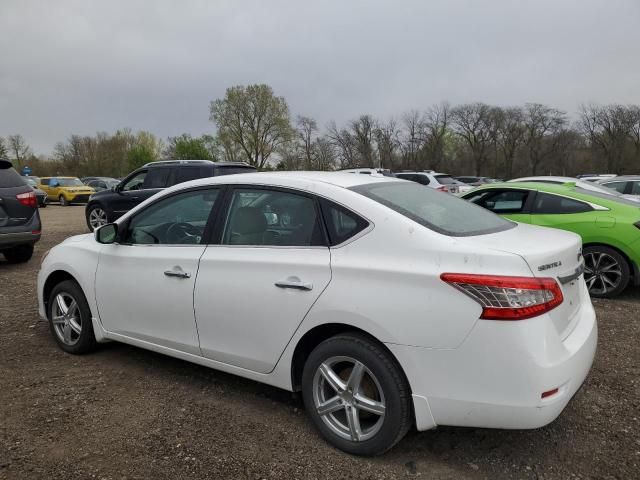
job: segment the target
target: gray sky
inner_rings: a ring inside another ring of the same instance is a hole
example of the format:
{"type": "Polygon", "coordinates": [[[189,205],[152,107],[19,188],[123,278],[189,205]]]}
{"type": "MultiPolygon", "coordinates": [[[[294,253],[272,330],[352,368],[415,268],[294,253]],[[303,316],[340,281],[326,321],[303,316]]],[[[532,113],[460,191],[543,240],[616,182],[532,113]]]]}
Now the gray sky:
{"type": "Polygon", "coordinates": [[[0,137],[21,132],[37,153],[49,154],[55,144],[72,133],[89,134],[126,127],[148,130],[164,138],[186,132],[196,135],[214,131],[207,112],[210,100],[223,96],[226,88],[234,84],[267,83],[288,100],[292,115],[302,114],[315,117],[321,126],[333,119],[340,123],[366,112],[385,119],[413,108],[421,109],[444,100],[454,103],[477,101],[506,105],[534,102],[548,103],[574,114],[581,103],[640,103],[640,0],[495,0],[351,1],[347,0],[183,1],[56,1],[0,0],[0,137]]]}

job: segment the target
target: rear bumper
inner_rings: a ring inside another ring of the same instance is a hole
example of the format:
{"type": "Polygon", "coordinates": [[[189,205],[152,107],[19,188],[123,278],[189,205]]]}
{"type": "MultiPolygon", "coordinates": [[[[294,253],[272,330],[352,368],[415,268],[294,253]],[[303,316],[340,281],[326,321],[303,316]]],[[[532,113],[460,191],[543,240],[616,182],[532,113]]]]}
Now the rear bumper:
{"type": "Polygon", "coordinates": [[[28,223],[24,225],[0,228],[0,249],[6,249],[25,244],[34,244],[41,238],[41,224],[39,215],[37,209],[28,223]]]}
{"type": "Polygon", "coordinates": [[[447,350],[394,345],[388,345],[405,369],[413,394],[418,429],[423,430],[438,425],[515,429],[527,429],[541,427],[555,420],[584,381],[592,365],[597,343],[597,326],[594,310],[588,298],[579,311],[580,318],[570,335],[561,341],[550,316],[544,315],[523,321],[507,322],[479,320],[462,345],[455,349],[447,350]],[[556,388],[558,392],[543,399],[540,394],[556,388]]]}

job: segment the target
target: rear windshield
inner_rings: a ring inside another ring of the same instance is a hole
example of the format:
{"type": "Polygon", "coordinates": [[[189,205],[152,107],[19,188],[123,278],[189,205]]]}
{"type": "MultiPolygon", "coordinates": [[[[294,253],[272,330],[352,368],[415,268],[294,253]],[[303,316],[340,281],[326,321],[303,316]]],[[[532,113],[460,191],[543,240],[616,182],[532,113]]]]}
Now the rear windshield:
{"type": "Polygon", "coordinates": [[[443,175],[435,175],[435,177],[440,184],[455,184],[456,180],[451,176],[442,174],[443,175]]]}
{"type": "Polygon", "coordinates": [[[25,185],[25,182],[21,176],[16,172],[11,163],[6,161],[0,160],[0,188],[7,188],[23,186],[25,185]]]}
{"type": "Polygon", "coordinates": [[[452,195],[422,186],[416,183],[400,182],[383,182],[356,186],[350,189],[380,203],[424,226],[439,233],[450,236],[469,236],[493,233],[513,228],[516,224],[480,207],[452,195]]]}

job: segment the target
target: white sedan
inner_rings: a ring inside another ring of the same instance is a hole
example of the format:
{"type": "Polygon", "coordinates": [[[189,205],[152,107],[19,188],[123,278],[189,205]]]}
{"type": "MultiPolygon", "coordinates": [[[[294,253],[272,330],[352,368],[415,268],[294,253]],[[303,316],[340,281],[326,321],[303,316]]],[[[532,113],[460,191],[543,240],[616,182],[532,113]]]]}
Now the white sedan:
{"type": "Polygon", "coordinates": [[[413,424],[421,431],[441,425],[506,428],[536,428],[555,420],[584,381],[592,363],[597,343],[596,319],[583,278],[579,236],[567,232],[516,224],[458,198],[394,178],[336,173],[286,172],[246,174],[197,180],[172,187],[147,200],[114,223],[102,227],[94,233],[69,238],[46,254],[38,278],[39,310],[63,351],[79,354],[94,350],[98,342],[120,341],[289,390],[301,392],[310,417],[326,441],[347,452],[366,455],[381,454],[399,441],[413,424]]]}

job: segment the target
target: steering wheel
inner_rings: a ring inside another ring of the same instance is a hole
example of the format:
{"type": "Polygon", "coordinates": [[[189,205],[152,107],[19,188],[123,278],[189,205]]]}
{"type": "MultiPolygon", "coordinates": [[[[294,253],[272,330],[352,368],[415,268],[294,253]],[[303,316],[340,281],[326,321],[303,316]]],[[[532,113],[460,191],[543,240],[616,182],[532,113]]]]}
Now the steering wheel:
{"type": "Polygon", "coordinates": [[[166,232],[167,240],[171,243],[195,244],[200,242],[202,232],[197,227],[185,222],[180,222],[170,225],[166,232]]]}

